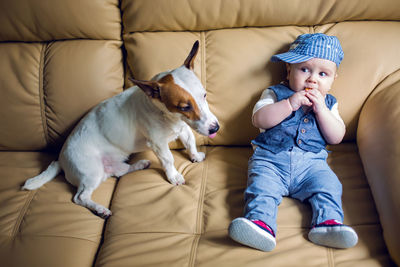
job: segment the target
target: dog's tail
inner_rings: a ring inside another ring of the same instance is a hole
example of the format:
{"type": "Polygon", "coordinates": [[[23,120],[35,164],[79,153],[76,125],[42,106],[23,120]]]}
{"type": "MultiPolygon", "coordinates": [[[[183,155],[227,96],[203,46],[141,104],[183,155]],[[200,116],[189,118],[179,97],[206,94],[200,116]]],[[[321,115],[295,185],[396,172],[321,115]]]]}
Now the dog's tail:
{"type": "Polygon", "coordinates": [[[27,180],[23,186],[22,186],[21,190],[34,190],[40,187],[53,179],[61,172],[61,168],[58,161],[52,161],[50,165],[47,168],[47,169],[38,175],[27,180]]]}

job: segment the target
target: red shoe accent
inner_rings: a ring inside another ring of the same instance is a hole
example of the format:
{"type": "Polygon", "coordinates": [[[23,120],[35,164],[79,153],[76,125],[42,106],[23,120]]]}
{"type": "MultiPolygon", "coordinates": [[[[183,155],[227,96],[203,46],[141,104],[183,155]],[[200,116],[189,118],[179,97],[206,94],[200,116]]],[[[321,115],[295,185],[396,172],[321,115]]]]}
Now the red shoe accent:
{"type": "Polygon", "coordinates": [[[252,220],[253,224],[254,223],[268,232],[274,237],[275,237],[275,235],[272,229],[266,224],[263,221],[259,220],[252,220]]]}
{"type": "Polygon", "coordinates": [[[315,226],[332,226],[339,225],[343,225],[343,224],[336,220],[333,219],[327,220],[315,226]]]}

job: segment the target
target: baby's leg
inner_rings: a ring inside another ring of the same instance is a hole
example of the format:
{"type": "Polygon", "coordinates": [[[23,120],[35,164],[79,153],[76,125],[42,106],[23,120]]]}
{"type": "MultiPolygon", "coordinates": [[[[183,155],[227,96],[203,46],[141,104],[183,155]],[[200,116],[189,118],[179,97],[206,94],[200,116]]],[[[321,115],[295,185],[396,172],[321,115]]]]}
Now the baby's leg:
{"type": "Polygon", "coordinates": [[[283,152],[276,154],[264,149],[257,147],[255,150],[253,155],[249,161],[247,187],[245,191],[245,218],[252,220],[260,220],[267,224],[276,233],[277,228],[276,221],[278,207],[282,200],[282,196],[288,195],[288,191],[285,182],[290,171],[290,167],[288,163],[290,160],[290,154],[287,152],[283,152]]]}
{"type": "Polygon", "coordinates": [[[313,162],[310,169],[306,172],[304,178],[295,189],[291,191],[291,196],[302,201],[307,200],[311,206],[313,215],[311,224],[313,226],[331,219],[343,222],[343,214],[341,198],[342,194],[342,186],[338,178],[325,161],[322,160],[313,162]]]}
{"type": "Polygon", "coordinates": [[[307,199],[311,205],[313,214],[312,223],[312,227],[308,236],[311,241],[319,245],[338,248],[348,248],[353,246],[358,242],[358,237],[355,231],[350,227],[343,224],[343,213],[341,200],[342,192],[342,186],[338,178],[325,162],[319,162],[312,165],[312,169],[308,173],[307,178],[303,182],[297,192],[292,194],[293,197],[302,201],[307,199]]]}
{"type": "Polygon", "coordinates": [[[249,162],[248,177],[248,183],[245,192],[245,213],[244,218],[237,218],[233,220],[229,227],[229,234],[232,239],[242,244],[264,251],[270,251],[275,248],[276,243],[275,238],[276,228],[277,230],[276,221],[278,206],[281,202],[282,196],[287,194],[286,188],[282,182],[283,178],[279,173],[278,169],[282,170],[281,168],[287,166],[285,158],[281,159],[282,155],[277,156],[267,151],[257,148],[249,162]]]}
{"type": "Polygon", "coordinates": [[[276,222],[278,207],[282,200],[282,196],[287,194],[286,190],[282,182],[280,177],[278,177],[272,168],[266,168],[265,163],[261,163],[256,160],[249,164],[247,188],[245,189],[244,196],[245,204],[244,217],[250,220],[260,220],[267,224],[276,234],[277,228],[276,222]]]}

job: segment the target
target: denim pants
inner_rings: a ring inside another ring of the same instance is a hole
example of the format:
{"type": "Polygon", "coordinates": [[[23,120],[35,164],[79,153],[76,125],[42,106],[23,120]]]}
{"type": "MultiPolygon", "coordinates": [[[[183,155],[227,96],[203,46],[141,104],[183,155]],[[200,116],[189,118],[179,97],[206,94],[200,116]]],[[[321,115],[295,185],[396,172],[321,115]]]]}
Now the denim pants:
{"type": "Polygon", "coordinates": [[[331,170],[326,161],[328,154],[326,150],[322,150],[318,153],[308,152],[296,147],[293,148],[289,151],[283,151],[276,154],[260,147],[256,147],[252,156],[249,161],[247,189],[245,191],[245,206],[244,217],[251,220],[260,220],[270,226],[275,233],[277,229],[276,221],[278,206],[281,202],[283,196],[288,196],[303,201],[307,201],[311,204],[313,216],[312,217],[312,226],[318,224],[326,220],[333,219],[343,222],[343,214],[341,200],[342,190],[342,186],[335,173],[331,170]]]}

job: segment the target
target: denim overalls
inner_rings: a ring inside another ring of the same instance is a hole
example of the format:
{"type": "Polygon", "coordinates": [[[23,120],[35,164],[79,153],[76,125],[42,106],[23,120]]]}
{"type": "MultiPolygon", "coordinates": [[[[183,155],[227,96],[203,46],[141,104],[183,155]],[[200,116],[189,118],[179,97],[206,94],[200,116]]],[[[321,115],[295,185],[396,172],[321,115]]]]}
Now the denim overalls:
{"type": "MultiPolygon", "coordinates": [[[[341,200],[342,186],[335,173],[331,170],[326,161],[327,157],[326,143],[319,130],[315,115],[312,111],[305,113],[301,107],[278,125],[259,134],[251,143],[256,147],[249,161],[248,178],[247,187],[245,191],[245,218],[252,220],[260,220],[269,225],[276,234],[276,223],[277,209],[284,195],[303,201],[307,200],[311,205],[313,214],[312,225],[318,224],[326,220],[333,219],[343,222],[343,214],[341,200]]],[[[270,87],[275,93],[278,101],[290,97],[294,92],[283,84],[270,87]]],[[[328,94],[324,100],[329,110],[336,103],[336,99],[328,94]]]]}

